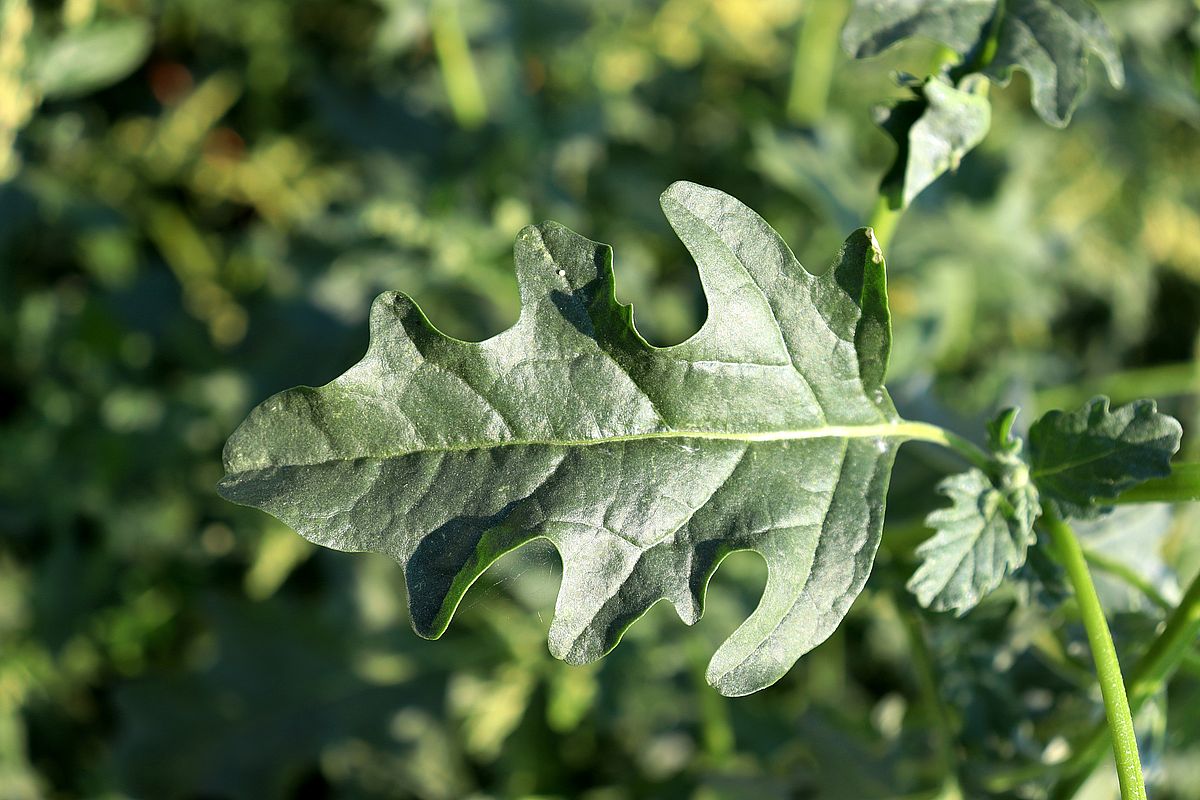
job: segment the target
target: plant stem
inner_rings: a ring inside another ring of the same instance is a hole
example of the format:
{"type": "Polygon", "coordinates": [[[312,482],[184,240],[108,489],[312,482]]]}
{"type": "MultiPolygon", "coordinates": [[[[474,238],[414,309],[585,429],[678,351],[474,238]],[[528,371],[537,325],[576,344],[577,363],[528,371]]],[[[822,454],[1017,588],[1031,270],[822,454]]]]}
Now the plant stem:
{"type": "Polygon", "coordinates": [[[890,243],[895,227],[904,209],[900,208],[892,208],[888,199],[885,195],[881,194],[878,199],[868,222],[868,227],[872,228],[877,242],[880,248],[885,254],[889,251],[890,243]]]}
{"type": "Polygon", "coordinates": [[[938,796],[945,798],[963,796],[959,779],[957,761],[955,754],[955,729],[950,712],[941,698],[936,666],[928,644],[926,631],[918,612],[899,601],[895,601],[896,610],[904,624],[909,642],[912,661],[922,695],[932,717],[935,748],[943,778],[942,791],[938,796]]]}
{"type": "Polygon", "coordinates": [[[1049,535],[1059,555],[1075,592],[1099,679],[1123,800],[1146,800],[1146,793],[1131,711],[1112,637],[1082,550],[1072,529],[1051,509],[1045,508],[1040,522],[1049,535]]]}
{"type": "Polygon", "coordinates": [[[966,75],[983,71],[992,61],[998,49],[999,37],[1003,18],[1006,12],[1006,0],[998,0],[996,7],[991,19],[987,24],[985,37],[981,45],[976,47],[963,62],[951,70],[951,79],[955,84],[966,75]]]}
{"type": "Polygon", "coordinates": [[[430,23],[433,42],[451,109],[459,125],[466,129],[477,128],[487,116],[487,105],[471,55],[468,40],[462,27],[457,0],[434,0],[430,12],[430,23]]]}
{"type": "Polygon", "coordinates": [[[787,103],[787,117],[798,125],[811,126],[823,119],[826,112],[831,81],[837,59],[840,39],[839,32],[846,13],[845,3],[840,0],[810,0],[800,24],[795,49],[791,83],[787,103]]]}
{"type": "MultiPolygon", "coordinates": [[[[1163,630],[1132,670],[1128,693],[1131,708],[1135,713],[1150,698],[1155,695],[1195,647],[1200,636],[1200,575],[1196,575],[1179,604],[1168,618],[1163,630]]],[[[1076,755],[1068,762],[1066,771],[1052,794],[1053,800],[1071,800],[1090,775],[1105,752],[1107,729],[1102,726],[1098,726],[1076,750],[1076,755]]]]}
{"type": "Polygon", "coordinates": [[[993,466],[992,458],[985,450],[969,440],[949,430],[933,424],[906,421],[904,424],[905,432],[910,440],[927,442],[941,445],[953,450],[973,465],[981,469],[985,472],[989,472],[993,466]]]}

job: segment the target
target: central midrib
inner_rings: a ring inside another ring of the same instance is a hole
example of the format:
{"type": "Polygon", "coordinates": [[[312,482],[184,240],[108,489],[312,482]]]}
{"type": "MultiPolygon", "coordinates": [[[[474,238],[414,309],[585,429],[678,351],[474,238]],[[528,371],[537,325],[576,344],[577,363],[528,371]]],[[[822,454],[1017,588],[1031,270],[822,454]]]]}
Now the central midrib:
{"type": "Polygon", "coordinates": [[[551,439],[529,440],[512,439],[489,442],[472,442],[414,449],[406,452],[372,453],[332,458],[306,463],[279,464],[231,471],[248,472],[279,467],[318,466],[333,463],[366,460],[384,460],[414,455],[487,450],[508,447],[555,447],[568,448],[597,446],[606,444],[669,439],[713,441],[768,442],[797,441],[832,438],[841,439],[891,439],[931,441],[941,443],[945,433],[938,427],[925,423],[902,421],[856,425],[826,425],[809,429],[753,432],[734,432],[683,430],[678,429],[575,440],[557,440],[551,439]]]}

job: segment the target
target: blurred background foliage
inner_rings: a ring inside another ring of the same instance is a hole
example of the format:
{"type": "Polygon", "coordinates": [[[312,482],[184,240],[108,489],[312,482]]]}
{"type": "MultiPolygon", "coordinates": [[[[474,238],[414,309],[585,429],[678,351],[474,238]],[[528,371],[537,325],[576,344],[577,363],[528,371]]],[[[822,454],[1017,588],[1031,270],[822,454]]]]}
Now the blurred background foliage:
{"type": "MultiPolygon", "coordinates": [[[[317,550],[266,516],[217,498],[221,443],[253,403],[289,385],[329,381],[365,350],[367,305],[381,289],[406,290],[447,333],[478,340],[504,329],[518,314],[510,248],[520,226],[549,217],[615,246],[620,295],[656,344],[682,341],[706,312],[694,268],[657,210],[656,197],[675,178],[715,185],[741,198],[778,228],[810,269],[823,269],[843,236],[866,219],[892,146],[870,123],[872,105],[902,95],[888,72],[929,70],[936,48],[920,41],[855,64],[836,45],[846,0],[0,0],[0,798],[193,798],[817,798],[954,797],[953,774],[968,797],[1042,798],[1056,766],[1101,715],[1078,615],[1048,581],[1022,576],[963,619],[917,611],[903,589],[935,477],[948,469],[937,453],[907,452],[895,474],[884,553],[845,625],[770,691],[725,701],[703,683],[711,649],[753,608],[766,576],[756,556],[734,555],[714,580],[707,617],[690,631],[660,605],[599,665],[573,669],[551,659],[544,643],[560,570],[552,550],[515,553],[480,581],[442,642],[426,643],[408,629],[401,579],[389,561],[317,550]]],[[[1101,9],[1122,43],[1130,84],[1118,93],[1097,77],[1070,129],[1053,131],[1031,114],[1024,78],[997,93],[992,134],[958,171],[927,190],[901,222],[888,263],[897,339],[890,379],[903,412],[972,432],[998,404],[1017,401],[1032,415],[1104,391],[1121,401],[1148,394],[1184,421],[1191,457],[1197,456],[1200,276],[1200,8],[1191,0],[1113,1],[1101,9]]],[[[1142,507],[1089,531],[1091,547],[1133,570],[1152,594],[1114,578],[1103,583],[1122,654],[1140,654],[1184,581],[1200,570],[1200,518],[1142,507]]],[[[1200,798],[1200,658],[1193,658],[1141,718],[1148,775],[1157,798],[1200,798]]],[[[1112,779],[1098,774],[1085,795],[1115,797],[1112,779]]]]}

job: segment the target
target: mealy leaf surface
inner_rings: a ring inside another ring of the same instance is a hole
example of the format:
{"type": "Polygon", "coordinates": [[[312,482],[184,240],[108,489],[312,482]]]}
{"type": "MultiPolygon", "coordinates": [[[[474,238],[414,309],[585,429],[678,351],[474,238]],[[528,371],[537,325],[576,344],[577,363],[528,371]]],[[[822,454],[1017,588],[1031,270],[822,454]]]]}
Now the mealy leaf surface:
{"type": "Polygon", "coordinates": [[[1110,410],[1108,397],[1096,397],[1073,412],[1050,411],[1031,426],[1029,436],[1032,475],[1045,501],[1052,501],[1064,516],[1091,517],[1122,492],[1146,480],[1170,475],[1170,458],[1179,448],[1182,432],[1181,424],[1171,416],[1158,412],[1154,401],[1141,400],[1110,410]]]}
{"type": "Polygon", "coordinates": [[[698,264],[710,311],[702,328],[688,341],[666,349],[649,346],[633,328],[631,308],[616,302],[610,249],[554,223],[528,227],[519,234],[514,252],[523,310],[515,326],[481,343],[462,342],[439,333],[405,294],[387,293],[377,299],[370,315],[371,344],[363,360],[327,386],[287,390],[258,406],[227,442],[221,493],[229,500],[265,509],[316,543],[341,550],[387,552],[403,566],[414,628],[427,638],[441,635],[468,587],[495,559],[537,537],[548,539],[562,556],[563,578],[549,635],[551,652],[572,663],[597,659],[616,645],[626,627],[665,597],[689,625],[701,615],[706,585],[722,559],[735,550],[757,550],[768,563],[768,581],[758,608],[715,653],[708,670],[708,680],[726,695],[742,695],[771,684],[834,630],[865,583],[879,541],[891,464],[905,431],[882,384],[891,343],[883,259],[867,228],[850,235],[827,273],[810,275],[766,222],[728,194],[693,184],[677,182],[661,196],[664,213],[698,264]]]}
{"type": "Polygon", "coordinates": [[[1089,53],[1094,53],[1102,62],[1113,87],[1123,86],[1124,74],[1119,48],[1095,7],[1087,0],[1006,0],[1002,5],[996,0],[857,0],[843,30],[843,44],[848,52],[858,58],[873,56],[909,37],[919,36],[939,41],[971,60],[987,48],[986,40],[995,34],[995,49],[978,69],[998,83],[1007,84],[1015,67],[1028,72],[1032,85],[1032,106],[1047,123],[1059,127],[1066,126],[1085,89],[1089,53]]]}
{"type": "Polygon", "coordinates": [[[898,147],[896,159],[882,181],[882,190],[895,208],[907,207],[917,195],[947,171],[956,170],[962,158],[985,138],[990,126],[991,106],[980,90],[987,81],[980,75],[971,75],[963,79],[957,87],[940,77],[932,77],[913,86],[915,97],[877,111],[877,123],[893,138],[898,147]]]}
{"type": "Polygon", "coordinates": [[[1017,410],[1010,409],[1003,412],[989,426],[990,444],[995,460],[993,476],[976,468],[947,478],[939,484],[939,491],[952,501],[951,507],[934,510],[926,517],[926,525],[937,533],[918,547],[916,553],[921,563],[907,585],[923,606],[940,611],[952,610],[960,614],[969,610],[1025,562],[1028,549],[1035,541],[1034,523],[1040,511],[1037,489],[1030,479],[1028,466],[1019,458],[1022,441],[1009,436],[1017,410]]]}
{"type": "Polygon", "coordinates": [[[1029,73],[1032,86],[1031,102],[1036,112],[1049,124],[1062,128],[1068,123],[1086,87],[1089,52],[1097,55],[1104,66],[1110,83],[1118,88],[1124,84],[1124,71],[1119,49],[1110,31],[1093,5],[1086,0],[1006,0],[994,56],[984,72],[1002,84],[1006,84],[1015,66],[1029,73]]]}
{"type": "Polygon", "coordinates": [[[854,58],[867,58],[878,54],[905,39],[920,36],[943,43],[961,53],[967,52],[980,38],[984,28],[995,13],[997,0],[856,0],[843,28],[842,41],[844,47],[854,58]]]}

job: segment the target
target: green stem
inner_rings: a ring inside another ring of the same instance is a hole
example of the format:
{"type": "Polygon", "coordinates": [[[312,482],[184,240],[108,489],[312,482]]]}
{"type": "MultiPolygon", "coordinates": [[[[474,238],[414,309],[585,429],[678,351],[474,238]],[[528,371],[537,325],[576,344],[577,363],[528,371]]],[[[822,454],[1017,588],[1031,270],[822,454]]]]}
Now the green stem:
{"type": "Polygon", "coordinates": [[[903,208],[893,208],[885,195],[881,194],[878,199],[867,224],[873,231],[880,250],[886,254],[889,250],[893,233],[903,211],[903,208]]]}
{"type": "Polygon", "coordinates": [[[999,34],[1002,26],[1002,19],[1006,12],[1006,0],[998,0],[995,10],[988,25],[982,45],[978,47],[960,64],[951,70],[951,80],[956,83],[968,74],[982,72],[993,60],[998,49],[999,34]]]}
{"type": "MultiPolygon", "coordinates": [[[[1191,582],[1180,603],[1168,618],[1163,630],[1132,670],[1128,693],[1131,709],[1135,712],[1157,693],[1178,667],[1190,654],[1200,638],[1200,574],[1191,582]]],[[[1102,726],[1098,726],[1076,751],[1076,755],[1068,762],[1065,773],[1052,794],[1053,800],[1071,800],[1104,755],[1108,731],[1102,726]]]]}
{"type": "Polygon", "coordinates": [[[985,450],[969,440],[949,430],[929,423],[911,422],[906,421],[903,424],[906,435],[911,440],[938,444],[953,450],[973,465],[988,473],[994,466],[991,456],[985,450]]]}
{"type": "Polygon", "coordinates": [[[1197,96],[1200,97],[1200,50],[1193,54],[1193,84],[1194,90],[1197,96]]]}
{"type": "Polygon", "coordinates": [[[477,128],[487,116],[487,105],[471,55],[468,40],[462,27],[457,0],[434,0],[430,13],[430,23],[433,42],[452,112],[460,126],[467,129],[477,128]]]}
{"type": "Polygon", "coordinates": [[[1041,524],[1050,536],[1074,589],[1096,667],[1106,711],[1106,715],[1123,800],[1147,800],[1131,711],[1112,637],[1082,550],[1072,529],[1049,508],[1043,511],[1041,524]]]}
{"type": "Polygon", "coordinates": [[[826,113],[829,93],[840,41],[839,32],[846,13],[845,3],[840,0],[821,0],[817,2],[810,2],[800,23],[795,49],[791,83],[787,103],[787,117],[797,125],[810,126],[822,120],[826,113]]]}

